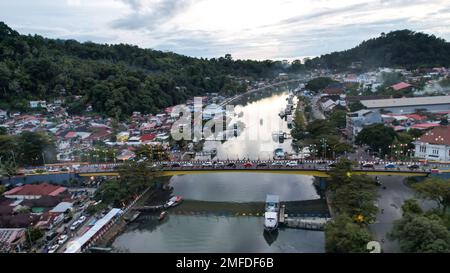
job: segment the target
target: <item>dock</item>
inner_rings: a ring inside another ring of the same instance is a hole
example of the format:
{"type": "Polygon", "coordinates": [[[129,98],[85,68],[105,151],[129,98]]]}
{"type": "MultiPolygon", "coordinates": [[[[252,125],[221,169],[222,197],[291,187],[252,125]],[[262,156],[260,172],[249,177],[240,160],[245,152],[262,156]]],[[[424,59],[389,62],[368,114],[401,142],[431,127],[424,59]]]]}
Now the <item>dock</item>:
{"type": "Polygon", "coordinates": [[[311,230],[324,231],[326,223],[332,219],[330,218],[319,218],[313,217],[315,218],[286,218],[282,220],[284,220],[284,224],[286,227],[293,228],[303,229],[307,230],[311,230]]]}

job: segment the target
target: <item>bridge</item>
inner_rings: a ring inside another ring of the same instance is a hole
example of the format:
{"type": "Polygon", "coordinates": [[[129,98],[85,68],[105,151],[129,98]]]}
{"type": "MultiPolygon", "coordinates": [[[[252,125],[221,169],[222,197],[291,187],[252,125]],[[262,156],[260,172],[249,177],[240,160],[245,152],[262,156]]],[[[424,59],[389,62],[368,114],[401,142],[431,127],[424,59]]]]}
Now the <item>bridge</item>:
{"type": "MultiPolygon", "coordinates": [[[[264,161],[255,160],[251,161],[235,160],[226,160],[228,161],[210,162],[206,161],[184,162],[158,162],[153,165],[160,169],[159,176],[168,176],[198,174],[221,173],[259,173],[304,175],[320,177],[329,177],[329,172],[333,167],[334,161],[313,161],[309,160],[301,162],[284,160],[264,161]]],[[[429,176],[433,171],[422,166],[411,163],[411,164],[400,163],[393,168],[385,168],[385,164],[380,162],[372,165],[371,167],[361,167],[365,164],[360,164],[360,166],[352,170],[350,174],[362,174],[374,176],[413,176],[422,177],[429,176]],[[407,166],[416,165],[414,169],[407,166]]],[[[111,176],[119,176],[118,168],[122,164],[105,164],[103,165],[92,165],[84,166],[76,172],[82,177],[111,176]]]]}

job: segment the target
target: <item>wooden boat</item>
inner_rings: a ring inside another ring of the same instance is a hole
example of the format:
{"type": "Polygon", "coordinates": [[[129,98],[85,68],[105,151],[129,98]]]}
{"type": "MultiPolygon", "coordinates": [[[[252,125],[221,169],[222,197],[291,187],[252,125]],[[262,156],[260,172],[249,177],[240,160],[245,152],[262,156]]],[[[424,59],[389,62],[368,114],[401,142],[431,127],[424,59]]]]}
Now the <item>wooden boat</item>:
{"type": "Polygon", "coordinates": [[[162,211],[159,216],[158,220],[161,221],[166,217],[168,213],[166,212],[168,211],[162,211]]]}

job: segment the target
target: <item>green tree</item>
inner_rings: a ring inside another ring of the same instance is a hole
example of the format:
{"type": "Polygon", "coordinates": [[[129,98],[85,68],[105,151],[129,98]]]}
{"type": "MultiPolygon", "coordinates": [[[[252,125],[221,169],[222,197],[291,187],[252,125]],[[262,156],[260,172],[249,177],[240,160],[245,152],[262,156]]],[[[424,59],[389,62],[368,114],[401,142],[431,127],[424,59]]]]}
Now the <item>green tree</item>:
{"type": "Polygon", "coordinates": [[[347,115],[346,111],[342,110],[334,110],[331,114],[329,118],[331,122],[335,126],[340,129],[342,129],[346,127],[346,115],[347,115]]]}
{"type": "Polygon", "coordinates": [[[384,126],[384,124],[374,124],[366,127],[362,129],[356,137],[355,142],[360,145],[364,144],[370,146],[375,152],[381,149],[382,153],[386,153],[389,151],[389,147],[394,141],[397,135],[393,129],[389,127],[384,126]]]}
{"type": "Polygon", "coordinates": [[[421,198],[429,199],[435,201],[439,208],[441,208],[444,214],[446,212],[448,207],[450,204],[450,181],[442,179],[434,178],[429,178],[422,182],[413,184],[412,187],[417,193],[421,198]]]}
{"type": "Polygon", "coordinates": [[[7,135],[7,129],[4,127],[0,127],[0,135],[7,135]]]}
{"type": "Polygon", "coordinates": [[[328,77],[319,77],[311,80],[306,84],[306,89],[316,92],[321,91],[319,90],[323,89],[329,85],[329,84],[337,82],[332,79],[328,77]]]}
{"type": "Polygon", "coordinates": [[[54,141],[49,135],[42,133],[37,133],[25,131],[26,132],[21,133],[17,140],[19,149],[19,157],[22,163],[26,165],[42,165],[44,162],[49,163],[52,159],[54,155],[55,146],[54,145],[54,141]]]}
{"type": "Polygon", "coordinates": [[[408,199],[406,200],[405,200],[402,206],[403,216],[407,215],[408,214],[422,214],[423,212],[422,208],[421,208],[416,199],[408,199]]]}
{"type": "Polygon", "coordinates": [[[326,252],[331,253],[368,253],[367,244],[372,241],[372,237],[370,233],[367,229],[358,224],[354,223],[350,217],[344,214],[342,214],[337,216],[325,226],[325,246],[326,252]]]}
{"type": "Polygon", "coordinates": [[[28,228],[27,230],[27,234],[28,238],[27,239],[34,243],[40,239],[44,236],[44,232],[40,229],[36,228],[28,228]]]}
{"type": "Polygon", "coordinates": [[[397,239],[399,242],[401,250],[408,253],[450,253],[450,231],[443,225],[441,220],[436,216],[429,216],[406,214],[402,219],[395,221],[393,229],[387,236],[391,239],[397,239]]]}
{"type": "Polygon", "coordinates": [[[354,112],[367,108],[359,101],[355,102],[353,102],[349,104],[349,108],[350,112],[354,112]]]}

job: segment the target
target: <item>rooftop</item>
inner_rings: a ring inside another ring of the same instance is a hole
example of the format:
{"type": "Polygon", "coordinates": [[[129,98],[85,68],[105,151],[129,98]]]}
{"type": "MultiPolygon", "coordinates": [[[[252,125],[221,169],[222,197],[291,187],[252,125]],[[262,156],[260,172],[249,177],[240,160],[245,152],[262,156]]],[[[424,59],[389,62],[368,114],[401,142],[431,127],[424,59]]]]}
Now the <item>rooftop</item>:
{"type": "Polygon", "coordinates": [[[446,145],[450,146],[450,126],[439,126],[426,133],[421,137],[418,140],[418,142],[428,143],[433,144],[442,145],[446,145]]]}
{"type": "Polygon", "coordinates": [[[431,105],[446,104],[450,104],[450,96],[432,96],[428,97],[402,98],[387,99],[371,100],[361,100],[361,102],[365,107],[370,108],[402,107],[403,106],[420,106],[431,105]]]}
{"type": "Polygon", "coordinates": [[[4,193],[5,196],[10,195],[34,195],[45,196],[43,195],[55,196],[65,191],[67,189],[66,188],[59,186],[53,185],[46,183],[42,183],[44,184],[38,184],[34,185],[30,184],[24,185],[25,186],[16,187],[4,193]]]}

